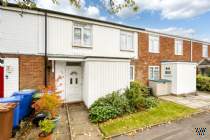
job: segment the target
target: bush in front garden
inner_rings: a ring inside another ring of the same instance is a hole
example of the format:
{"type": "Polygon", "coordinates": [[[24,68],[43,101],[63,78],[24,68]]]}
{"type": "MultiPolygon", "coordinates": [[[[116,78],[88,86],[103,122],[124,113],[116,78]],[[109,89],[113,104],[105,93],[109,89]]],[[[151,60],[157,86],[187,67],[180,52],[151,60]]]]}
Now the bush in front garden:
{"type": "Polygon", "coordinates": [[[92,122],[101,122],[109,119],[114,118],[117,116],[119,116],[131,111],[128,100],[125,96],[121,95],[117,92],[113,92],[112,94],[108,94],[107,96],[100,98],[96,101],[94,103],[91,107],[90,110],[90,115],[89,115],[92,122]]]}
{"type": "Polygon", "coordinates": [[[157,107],[158,103],[158,100],[154,97],[147,97],[149,98],[144,98],[144,99],[143,103],[144,101],[143,105],[144,103],[144,108],[148,109],[151,108],[157,107]]]}
{"type": "Polygon", "coordinates": [[[89,117],[91,121],[92,122],[94,123],[101,122],[114,118],[118,116],[118,112],[117,109],[112,106],[108,105],[104,105],[106,106],[96,106],[91,108],[89,113],[90,113],[89,117]]]}
{"type": "Polygon", "coordinates": [[[197,77],[197,81],[196,86],[197,84],[197,89],[201,91],[210,91],[210,77],[199,75],[197,77]]]}
{"type": "Polygon", "coordinates": [[[106,121],[110,119],[112,119],[125,114],[128,113],[130,113],[141,110],[142,109],[146,109],[154,107],[156,107],[158,102],[157,103],[157,99],[154,97],[149,97],[148,94],[149,92],[147,87],[137,82],[131,82],[130,88],[127,88],[126,91],[122,94],[121,94],[118,92],[114,92],[104,97],[100,98],[96,101],[94,102],[90,108],[89,115],[90,120],[94,123],[106,121]]]}
{"type": "Polygon", "coordinates": [[[146,101],[144,101],[147,96],[148,98],[149,92],[149,91],[147,87],[142,84],[141,84],[137,82],[131,82],[130,87],[131,88],[127,88],[124,94],[125,96],[129,101],[130,109],[131,107],[132,111],[134,111],[144,108],[144,102],[146,101]]]}

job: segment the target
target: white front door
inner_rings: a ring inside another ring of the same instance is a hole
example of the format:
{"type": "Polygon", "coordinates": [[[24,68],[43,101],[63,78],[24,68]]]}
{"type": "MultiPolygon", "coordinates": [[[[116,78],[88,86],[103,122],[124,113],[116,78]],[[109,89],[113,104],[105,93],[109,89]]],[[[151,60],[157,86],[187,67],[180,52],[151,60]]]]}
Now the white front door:
{"type": "Polygon", "coordinates": [[[65,98],[66,102],[70,102],[81,101],[82,99],[82,92],[81,94],[82,90],[81,91],[82,84],[82,80],[81,76],[82,72],[81,71],[81,67],[79,66],[66,66],[66,89],[65,98]]]}
{"type": "Polygon", "coordinates": [[[4,58],[4,97],[8,97],[12,96],[12,95],[14,92],[19,90],[19,62],[18,58],[4,58]]]}

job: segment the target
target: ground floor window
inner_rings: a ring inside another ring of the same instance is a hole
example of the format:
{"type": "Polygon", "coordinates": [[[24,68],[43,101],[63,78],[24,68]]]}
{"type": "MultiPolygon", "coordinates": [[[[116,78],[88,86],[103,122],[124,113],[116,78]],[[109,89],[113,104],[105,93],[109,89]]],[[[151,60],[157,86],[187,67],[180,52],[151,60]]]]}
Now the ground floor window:
{"type": "Polygon", "coordinates": [[[130,68],[130,81],[134,81],[135,79],[135,69],[134,65],[131,65],[130,68]]]}
{"type": "Polygon", "coordinates": [[[159,79],[159,75],[160,69],[159,71],[159,66],[149,66],[149,80],[158,80],[159,79]]]}

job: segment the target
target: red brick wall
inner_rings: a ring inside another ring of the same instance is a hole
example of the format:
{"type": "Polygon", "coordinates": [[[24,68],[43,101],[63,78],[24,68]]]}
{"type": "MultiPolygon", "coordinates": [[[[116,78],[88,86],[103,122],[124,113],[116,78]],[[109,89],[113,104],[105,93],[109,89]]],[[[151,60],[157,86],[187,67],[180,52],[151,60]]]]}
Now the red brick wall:
{"type": "Polygon", "coordinates": [[[198,62],[202,60],[203,59],[202,54],[202,44],[200,43],[193,42],[193,46],[192,53],[193,57],[191,58],[193,58],[193,62],[198,62]]]}
{"type": "MultiPolygon", "coordinates": [[[[44,56],[28,55],[15,55],[5,54],[1,54],[0,57],[12,57],[19,58],[19,88],[22,89],[28,89],[30,88],[37,89],[44,86],[45,84],[45,69],[44,56]]],[[[54,75],[49,66],[48,71],[48,85],[50,85],[55,86],[54,79],[54,75]]]]}
{"type": "Polygon", "coordinates": [[[148,52],[149,44],[149,35],[146,33],[139,33],[139,40],[138,44],[139,48],[138,52],[139,56],[138,60],[135,60],[131,63],[135,65],[135,76],[136,80],[140,81],[146,84],[148,83],[148,68],[149,66],[158,65],[160,66],[161,61],[190,61],[191,52],[190,49],[190,42],[188,41],[184,41],[183,44],[183,55],[177,56],[179,55],[175,55],[174,50],[174,39],[172,38],[161,36],[160,37],[160,53],[150,53],[148,52]]]}
{"type": "Polygon", "coordinates": [[[20,81],[20,89],[29,88],[37,88],[41,86],[44,86],[44,79],[45,75],[44,70],[45,72],[44,65],[44,57],[42,56],[30,56],[22,55],[19,57],[19,61],[20,81]]]}

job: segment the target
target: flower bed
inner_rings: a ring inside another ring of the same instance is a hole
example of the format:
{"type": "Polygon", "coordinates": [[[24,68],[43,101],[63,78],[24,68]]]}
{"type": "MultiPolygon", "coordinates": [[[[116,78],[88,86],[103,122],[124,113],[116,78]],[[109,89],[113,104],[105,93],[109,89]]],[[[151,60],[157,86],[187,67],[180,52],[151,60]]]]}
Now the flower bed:
{"type": "Polygon", "coordinates": [[[148,109],[157,106],[158,102],[156,98],[152,97],[149,96],[149,92],[147,87],[137,82],[131,82],[130,88],[127,88],[124,93],[120,94],[119,92],[114,92],[104,97],[100,98],[96,101],[93,104],[90,109],[90,112],[89,117],[91,121],[91,122],[95,123],[102,122],[127,114],[142,110],[148,109]]]}

